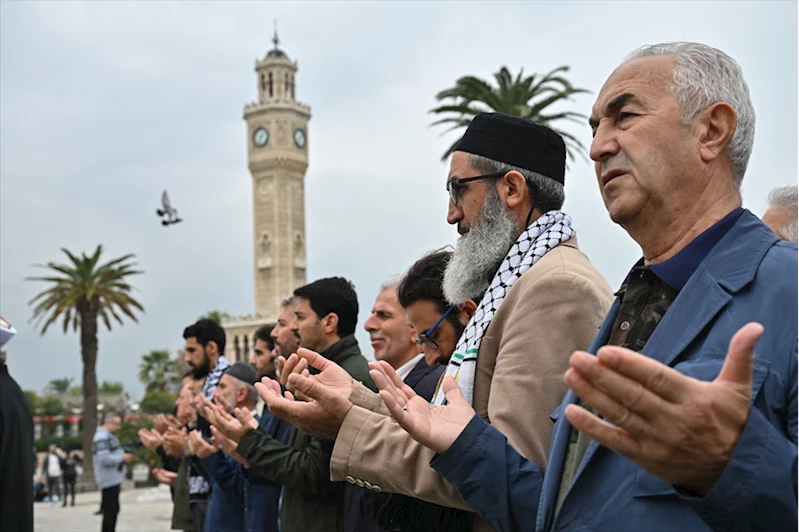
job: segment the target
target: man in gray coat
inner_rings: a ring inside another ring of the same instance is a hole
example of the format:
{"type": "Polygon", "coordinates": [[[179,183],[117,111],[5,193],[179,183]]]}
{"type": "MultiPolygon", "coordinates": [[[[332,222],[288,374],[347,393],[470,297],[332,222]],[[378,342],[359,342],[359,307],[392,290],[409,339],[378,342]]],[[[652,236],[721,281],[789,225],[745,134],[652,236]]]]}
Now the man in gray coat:
{"type": "Polygon", "coordinates": [[[119,441],[114,434],[120,429],[121,419],[118,414],[109,412],[105,416],[103,425],[97,429],[93,439],[94,472],[96,483],[102,494],[101,503],[101,510],[103,515],[102,526],[102,532],[114,532],[119,511],[119,497],[121,484],[124,478],[124,464],[131,462],[132,454],[123,451],[119,441]]]}

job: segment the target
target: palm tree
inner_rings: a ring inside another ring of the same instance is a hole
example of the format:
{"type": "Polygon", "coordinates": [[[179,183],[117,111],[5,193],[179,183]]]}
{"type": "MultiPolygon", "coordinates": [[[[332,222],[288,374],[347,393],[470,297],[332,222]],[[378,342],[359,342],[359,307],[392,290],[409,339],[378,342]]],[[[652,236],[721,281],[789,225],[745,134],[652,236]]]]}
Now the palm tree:
{"type": "Polygon", "coordinates": [[[223,320],[229,317],[228,313],[218,310],[211,310],[206,313],[198,318],[198,320],[203,319],[210,319],[221,325],[223,320]]]}
{"type": "Polygon", "coordinates": [[[145,385],[148,392],[155,390],[166,391],[168,384],[175,378],[175,361],[168,350],[151,350],[150,352],[142,356],[142,361],[139,366],[138,379],[145,385]]]}
{"type": "MultiPolygon", "coordinates": [[[[451,100],[429,112],[441,115],[450,114],[430,125],[452,124],[445,132],[467,127],[475,116],[481,112],[499,112],[524,117],[551,128],[565,139],[569,159],[574,160],[575,151],[584,156],[585,148],[581,141],[572,135],[557,128],[552,124],[564,120],[584,123],[586,116],[572,111],[547,112],[547,108],[560,101],[569,100],[572,95],[589,92],[584,89],[575,88],[562,74],[568,72],[569,66],[561,66],[544,75],[535,74],[525,77],[522,69],[514,79],[508,68],[504,66],[493,75],[496,85],[474,76],[464,76],[457,80],[455,85],[438,93],[435,98],[440,102],[451,100]]],[[[445,161],[452,153],[460,138],[458,138],[441,157],[445,161]]]]}
{"type": "Polygon", "coordinates": [[[49,382],[45,388],[45,392],[48,393],[59,395],[67,394],[70,389],[73,382],[74,382],[74,378],[65,377],[63,378],[53,379],[49,382]]]}
{"type": "Polygon", "coordinates": [[[137,322],[134,310],[143,311],[143,306],[131,296],[132,287],[127,280],[129,276],[144,273],[135,269],[135,263],[130,262],[134,255],[130,254],[99,264],[102,246],[98,245],[93,254],[77,256],[62,247],[69,260],[67,264],[51,262],[38,266],[51,270],[47,276],[28,278],[30,280],[47,282],[51,285],[31,299],[28,304],[35,306],[31,320],[43,323],[40,334],[44,335],[49,326],[62,318],[64,334],[72,326],[73,331],[80,329],[80,337],[83,372],[84,423],[83,430],[84,474],[90,478],[92,474],[92,440],[97,426],[97,380],[96,369],[98,346],[97,334],[98,328],[98,318],[102,320],[107,329],[111,330],[111,318],[123,325],[122,314],[137,322]]]}

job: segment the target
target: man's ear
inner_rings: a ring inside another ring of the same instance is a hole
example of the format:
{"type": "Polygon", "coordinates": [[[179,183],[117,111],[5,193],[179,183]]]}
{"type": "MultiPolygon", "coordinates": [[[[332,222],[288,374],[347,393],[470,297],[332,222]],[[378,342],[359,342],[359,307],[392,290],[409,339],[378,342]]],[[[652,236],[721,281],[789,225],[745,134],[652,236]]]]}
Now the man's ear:
{"type": "Polygon", "coordinates": [[[737,125],[737,119],[735,111],[728,103],[718,102],[708,107],[696,118],[699,136],[700,156],[704,162],[710,162],[726,151],[730,141],[735,132],[737,125]]]}
{"type": "Polygon", "coordinates": [[[323,331],[327,334],[338,334],[338,328],[339,318],[337,314],[331,312],[321,319],[323,331]]]}
{"type": "Polygon", "coordinates": [[[473,300],[470,299],[458,306],[459,314],[458,318],[460,323],[465,327],[469,321],[476,311],[477,305],[473,300]]]}
{"type": "Polygon", "coordinates": [[[499,179],[497,184],[499,196],[508,208],[512,210],[522,204],[528,197],[528,189],[526,180],[522,174],[517,171],[513,170],[506,173],[503,177],[499,179]]]}
{"type": "Polygon", "coordinates": [[[205,350],[209,352],[210,355],[215,356],[219,355],[219,350],[218,346],[215,341],[211,340],[206,344],[205,350]]]}

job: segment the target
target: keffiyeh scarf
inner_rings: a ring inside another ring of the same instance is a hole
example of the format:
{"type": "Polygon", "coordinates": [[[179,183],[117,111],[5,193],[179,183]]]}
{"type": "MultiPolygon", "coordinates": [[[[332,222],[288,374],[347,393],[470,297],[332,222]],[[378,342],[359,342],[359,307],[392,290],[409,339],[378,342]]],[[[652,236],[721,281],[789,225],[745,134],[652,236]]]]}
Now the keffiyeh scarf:
{"type": "MultiPolygon", "coordinates": [[[[473,402],[473,393],[476,364],[481,340],[502,301],[515,282],[533,265],[552,249],[571,238],[575,233],[571,226],[571,217],[560,211],[554,210],[546,213],[533,222],[519,237],[507,253],[476,310],[458,341],[445,373],[455,378],[463,394],[471,406],[473,402]]],[[[431,404],[438,405],[447,404],[443,387],[439,387],[431,404]]]]}

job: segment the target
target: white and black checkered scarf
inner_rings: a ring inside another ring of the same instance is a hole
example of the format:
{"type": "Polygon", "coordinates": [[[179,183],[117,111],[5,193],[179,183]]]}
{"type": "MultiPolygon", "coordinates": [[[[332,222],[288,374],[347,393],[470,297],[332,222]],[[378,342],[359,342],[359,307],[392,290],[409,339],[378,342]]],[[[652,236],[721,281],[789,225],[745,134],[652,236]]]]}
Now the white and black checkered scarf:
{"type": "MultiPolygon", "coordinates": [[[[445,373],[454,377],[468,402],[472,404],[476,365],[481,340],[502,301],[515,282],[533,265],[552,249],[571,238],[575,233],[571,226],[571,217],[561,211],[553,210],[544,214],[532,223],[518,238],[506,255],[458,342],[445,373]]],[[[443,388],[440,386],[431,404],[437,405],[446,404],[443,388]]]]}

